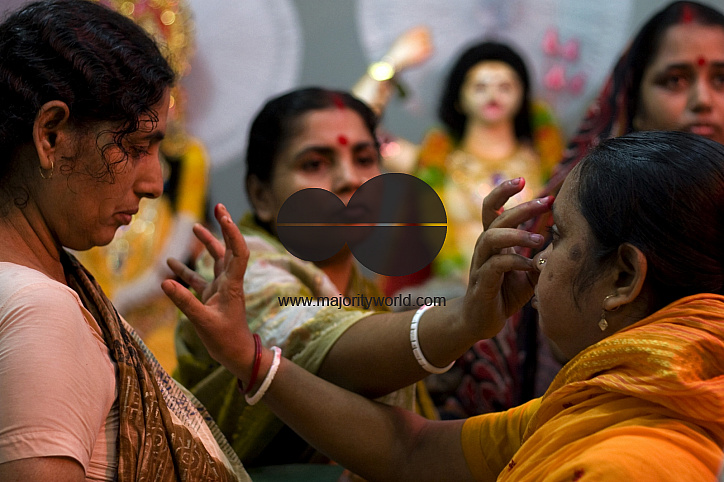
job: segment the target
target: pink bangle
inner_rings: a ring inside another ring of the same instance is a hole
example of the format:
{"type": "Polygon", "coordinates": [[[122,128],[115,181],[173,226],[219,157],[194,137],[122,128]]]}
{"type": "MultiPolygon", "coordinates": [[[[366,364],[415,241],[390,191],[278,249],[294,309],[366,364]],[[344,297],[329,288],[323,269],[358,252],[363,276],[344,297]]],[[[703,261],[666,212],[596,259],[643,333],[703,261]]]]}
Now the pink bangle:
{"type": "Polygon", "coordinates": [[[248,391],[254,386],[257,380],[261,362],[262,353],[262,349],[261,340],[259,335],[255,333],[253,337],[255,344],[255,357],[251,375],[249,383],[246,390],[243,387],[243,385],[240,379],[237,379],[237,384],[241,395],[247,395],[248,391]]]}

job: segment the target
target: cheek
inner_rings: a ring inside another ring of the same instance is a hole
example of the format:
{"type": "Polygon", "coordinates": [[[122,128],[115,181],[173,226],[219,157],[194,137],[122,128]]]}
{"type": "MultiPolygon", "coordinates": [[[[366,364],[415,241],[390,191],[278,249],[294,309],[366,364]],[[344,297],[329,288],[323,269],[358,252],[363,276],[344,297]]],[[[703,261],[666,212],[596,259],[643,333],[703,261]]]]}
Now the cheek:
{"type": "Polygon", "coordinates": [[[641,95],[641,102],[635,120],[634,127],[638,130],[675,130],[680,118],[686,107],[687,98],[685,94],[665,94],[657,92],[655,88],[653,90],[641,95]]]}

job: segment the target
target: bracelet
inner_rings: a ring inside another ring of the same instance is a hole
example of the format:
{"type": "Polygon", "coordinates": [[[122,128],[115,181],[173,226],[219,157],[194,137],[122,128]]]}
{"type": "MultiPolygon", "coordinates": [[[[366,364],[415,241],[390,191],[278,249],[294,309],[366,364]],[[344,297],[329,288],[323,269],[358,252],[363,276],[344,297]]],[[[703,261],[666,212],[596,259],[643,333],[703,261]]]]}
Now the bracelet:
{"type": "Polygon", "coordinates": [[[263,381],[261,386],[253,396],[245,395],[245,398],[248,405],[255,405],[265,394],[272,382],[280,364],[281,360],[281,348],[274,346],[271,348],[274,352],[274,358],[270,369],[263,381]]]}
{"type": "Polygon", "coordinates": [[[430,373],[437,374],[445,373],[454,365],[455,361],[452,362],[448,365],[442,368],[436,367],[429,363],[427,359],[424,356],[420,348],[418,337],[418,331],[419,321],[423,313],[434,305],[425,305],[419,308],[413,317],[411,322],[410,333],[410,340],[413,352],[413,353],[419,364],[423,369],[430,373]]]}
{"type": "Polygon", "coordinates": [[[237,379],[237,384],[239,391],[241,395],[246,395],[250,389],[254,386],[257,380],[261,362],[262,349],[261,340],[259,335],[255,333],[253,337],[255,345],[254,366],[253,364],[252,372],[249,383],[246,390],[243,387],[243,385],[240,379],[237,379]]]}
{"type": "Polygon", "coordinates": [[[374,80],[380,82],[392,79],[396,72],[396,70],[391,58],[386,56],[379,61],[372,63],[367,70],[368,75],[374,80]]]}

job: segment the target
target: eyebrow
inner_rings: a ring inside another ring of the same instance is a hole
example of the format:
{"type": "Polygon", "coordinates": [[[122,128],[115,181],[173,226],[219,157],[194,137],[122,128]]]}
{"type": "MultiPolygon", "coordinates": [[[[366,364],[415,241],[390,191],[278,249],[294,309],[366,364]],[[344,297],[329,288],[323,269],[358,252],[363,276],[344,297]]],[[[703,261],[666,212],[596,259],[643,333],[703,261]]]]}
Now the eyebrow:
{"type": "MultiPolygon", "coordinates": [[[[317,152],[324,155],[331,155],[335,150],[335,148],[324,145],[312,145],[308,146],[299,152],[295,157],[301,156],[308,152],[317,152]]],[[[375,147],[373,142],[369,141],[362,141],[353,145],[352,148],[354,152],[358,152],[366,149],[375,147]]]]}
{"type": "MultiPolygon", "coordinates": [[[[663,67],[661,71],[673,70],[682,69],[691,69],[694,65],[694,63],[688,62],[678,62],[676,63],[668,64],[663,67]]],[[[724,61],[714,61],[712,62],[708,62],[711,67],[720,68],[724,67],[724,61]]]]}
{"type": "Polygon", "coordinates": [[[139,136],[139,140],[140,140],[160,141],[159,142],[165,138],[165,132],[159,130],[155,130],[155,131],[139,136]]]}

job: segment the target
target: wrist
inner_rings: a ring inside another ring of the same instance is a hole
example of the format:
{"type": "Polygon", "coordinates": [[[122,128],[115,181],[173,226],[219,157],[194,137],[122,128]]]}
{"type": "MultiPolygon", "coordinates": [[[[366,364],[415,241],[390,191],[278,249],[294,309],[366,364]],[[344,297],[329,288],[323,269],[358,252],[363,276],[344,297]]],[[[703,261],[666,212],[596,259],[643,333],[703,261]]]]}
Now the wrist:
{"type": "Polygon", "coordinates": [[[384,55],[379,61],[373,63],[368,67],[367,74],[374,80],[381,82],[390,80],[395,76],[397,69],[396,63],[394,59],[388,55],[384,55]]]}

